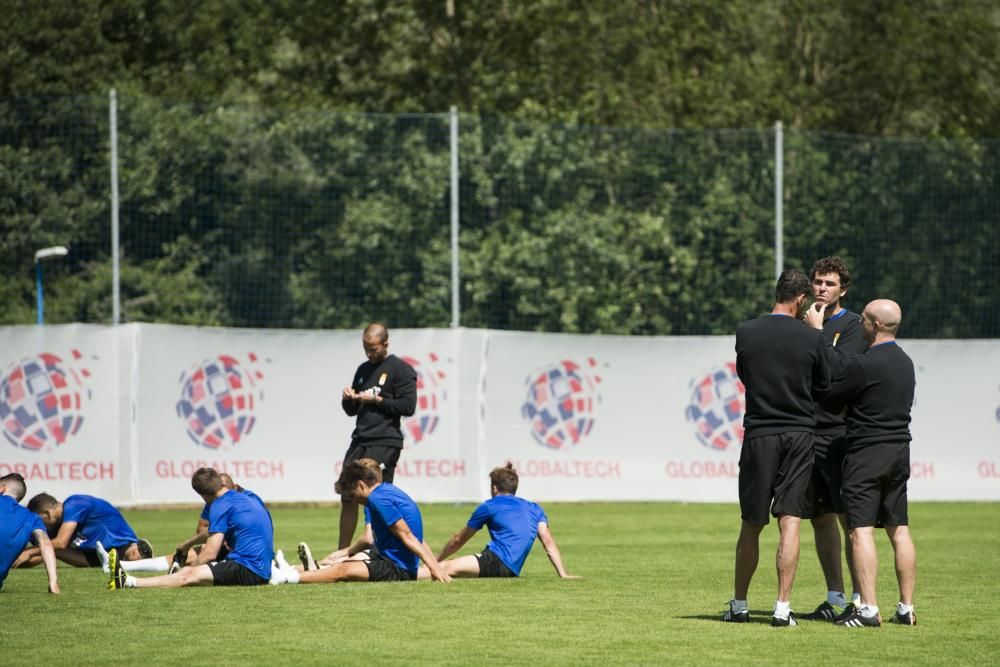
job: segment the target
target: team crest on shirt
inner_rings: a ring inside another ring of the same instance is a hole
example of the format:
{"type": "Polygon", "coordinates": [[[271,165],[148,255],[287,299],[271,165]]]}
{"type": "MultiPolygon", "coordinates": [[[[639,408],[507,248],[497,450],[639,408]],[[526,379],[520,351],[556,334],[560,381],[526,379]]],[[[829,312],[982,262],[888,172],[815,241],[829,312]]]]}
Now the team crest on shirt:
{"type": "Polygon", "coordinates": [[[384,372],[380,375],[378,382],[379,387],[384,386],[388,378],[388,373],[384,372]]]}

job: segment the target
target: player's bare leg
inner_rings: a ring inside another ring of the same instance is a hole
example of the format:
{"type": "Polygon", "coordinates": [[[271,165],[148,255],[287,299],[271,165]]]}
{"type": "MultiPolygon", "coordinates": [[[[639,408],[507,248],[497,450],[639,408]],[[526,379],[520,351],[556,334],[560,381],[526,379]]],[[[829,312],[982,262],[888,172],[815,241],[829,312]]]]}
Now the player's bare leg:
{"type": "Polygon", "coordinates": [[[900,594],[900,602],[912,606],[915,586],[916,572],[916,551],[910,533],[907,526],[887,526],[886,531],[891,541],[895,556],[895,568],[900,594]]]}
{"type": "Polygon", "coordinates": [[[750,583],[758,565],[759,559],[759,536],[764,526],[763,524],[754,524],[743,520],[740,533],[736,546],[734,599],[741,600],[746,600],[750,583]]]}
{"type": "Polygon", "coordinates": [[[778,519],[779,530],[780,534],[778,548],[776,554],[776,568],[778,580],[778,601],[789,601],[798,563],[800,547],[799,536],[801,520],[799,516],[781,515],[778,519]]]}

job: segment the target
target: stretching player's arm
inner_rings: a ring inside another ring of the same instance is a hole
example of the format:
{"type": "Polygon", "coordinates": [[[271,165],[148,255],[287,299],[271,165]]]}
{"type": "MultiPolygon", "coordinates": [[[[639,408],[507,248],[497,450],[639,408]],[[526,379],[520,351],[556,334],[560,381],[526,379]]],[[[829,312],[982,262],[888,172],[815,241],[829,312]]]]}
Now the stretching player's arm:
{"type": "Polygon", "coordinates": [[[216,560],[223,544],[224,538],[224,533],[212,533],[208,538],[205,545],[194,562],[187,564],[193,566],[207,564],[216,560]]]}
{"type": "Polygon", "coordinates": [[[389,527],[391,532],[413,553],[419,557],[427,566],[433,579],[446,583],[451,581],[451,577],[445,572],[426,543],[418,540],[413,534],[404,519],[400,519],[389,527]]]}
{"type": "Polygon", "coordinates": [[[538,537],[542,544],[550,561],[560,577],[564,579],[579,579],[579,576],[568,574],[564,567],[558,547],[546,523],[541,521],[538,525],[538,537]]]}
{"type": "Polygon", "coordinates": [[[181,543],[177,546],[177,550],[185,553],[194,546],[205,543],[208,538],[208,521],[200,518],[196,529],[196,533],[190,538],[181,543]]]}
{"type": "Polygon", "coordinates": [[[366,549],[370,548],[374,541],[371,524],[366,523],[364,532],[355,542],[348,547],[332,552],[317,563],[320,565],[331,565],[349,558],[366,549]]]}
{"type": "Polygon", "coordinates": [[[47,534],[41,529],[33,531],[33,535],[40,551],[41,555],[48,577],[48,589],[50,593],[59,594],[60,592],[57,573],[57,565],[56,558],[52,544],[47,534]]]}
{"type": "Polygon", "coordinates": [[[55,549],[65,549],[70,546],[77,529],[78,523],[74,521],[64,521],[61,525],[56,536],[51,541],[51,546],[55,549]]]}
{"type": "Polygon", "coordinates": [[[455,533],[442,548],[437,556],[438,561],[443,561],[463,547],[479,530],[473,529],[468,526],[465,526],[455,533]]]}

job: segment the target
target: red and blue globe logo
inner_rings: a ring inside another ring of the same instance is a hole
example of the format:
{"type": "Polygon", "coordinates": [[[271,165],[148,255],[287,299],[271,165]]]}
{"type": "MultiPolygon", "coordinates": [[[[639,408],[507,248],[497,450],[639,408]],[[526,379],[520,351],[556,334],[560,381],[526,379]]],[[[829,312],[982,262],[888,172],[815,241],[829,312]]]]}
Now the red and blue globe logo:
{"type": "Polygon", "coordinates": [[[590,358],[583,365],[571,360],[563,360],[549,365],[526,378],[527,394],[521,410],[523,418],[530,423],[532,436],[538,444],[551,449],[561,449],[577,445],[592,431],[594,424],[594,414],[601,401],[599,386],[602,378],[594,373],[597,363],[595,359],[590,358]]]}
{"type": "Polygon", "coordinates": [[[441,405],[447,398],[445,380],[447,376],[440,366],[440,357],[431,351],[423,363],[416,358],[407,356],[401,358],[416,371],[417,381],[417,405],[414,415],[404,420],[403,428],[413,444],[418,444],[434,432],[439,423],[441,405]]]}
{"type": "Polygon", "coordinates": [[[236,445],[251,433],[256,422],[255,411],[263,399],[263,393],[259,387],[264,375],[255,367],[259,357],[249,352],[246,363],[242,363],[234,356],[222,354],[202,361],[181,374],[180,381],[182,386],[181,397],[176,406],[177,415],[182,421],[189,437],[198,445],[215,450],[227,444],[236,445]]]}
{"type": "Polygon", "coordinates": [[[89,370],[79,365],[84,355],[74,348],[68,361],[54,354],[44,352],[32,357],[26,357],[9,367],[0,381],[0,419],[4,436],[15,447],[35,451],[43,449],[46,445],[61,446],[79,431],[84,421],[84,410],[92,395],[85,384],[90,376],[89,370]]]}
{"type": "Polygon", "coordinates": [[[695,424],[697,438],[704,446],[716,450],[727,450],[742,445],[744,432],[743,421],[746,407],[745,388],[737,375],[735,362],[730,362],[712,370],[702,377],[692,379],[689,384],[691,391],[690,402],[686,409],[687,419],[695,424]]]}

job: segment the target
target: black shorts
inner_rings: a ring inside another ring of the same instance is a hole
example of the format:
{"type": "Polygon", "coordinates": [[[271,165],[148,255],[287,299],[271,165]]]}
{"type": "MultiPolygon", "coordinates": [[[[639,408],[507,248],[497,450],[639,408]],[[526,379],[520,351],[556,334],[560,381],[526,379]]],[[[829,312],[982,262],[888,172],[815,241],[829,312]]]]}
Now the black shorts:
{"type": "Polygon", "coordinates": [[[842,470],[847,441],[843,435],[816,435],[814,442],[815,457],[810,481],[809,500],[804,517],[813,518],[832,513],[842,514],[844,510],[842,499],[842,470]]]}
{"type": "Polygon", "coordinates": [[[236,561],[225,560],[207,563],[213,574],[213,586],[254,586],[268,584],[268,579],[261,577],[257,574],[236,561]]]}
{"type": "Polygon", "coordinates": [[[371,458],[383,465],[382,476],[383,481],[387,483],[393,483],[394,471],[402,450],[400,447],[385,445],[368,445],[351,443],[344,458],[344,464],[363,458],[371,458]]]}
{"type": "Polygon", "coordinates": [[[778,517],[784,515],[800,517],[804,514],[813,459],[813,434],[809,432],[786,432],[786,433],[757,436],[744,441],[740,455],[739,492],[742,520],[763,526],[769,522],[769,514],[778,517]]]}
{"type": "Polygon", "coordinates": [[[375,582],[392,581],[412,581],[416,579],[416,573],[412,573],[400,567],[393,561],[379,553],[375,553],[365,563],[368,569],[369,577],[369,581],[375,582]]]}
{"type": "Polygon", "coordinates": [[[845,457],[843,471],[843,499],[848,529],[873,526],[908,526],[907,482],[910,475],[909,443],[878,443],[863,445],[848,452],[845,457]]]}
{"type": "Polygon", "coordinates": [[[517,576],[509,567],[500,560],[498,556],[489,549],[485,548],[482,553],[475,555],[479,562],[479,578],[508,578],[517,576]]]}

